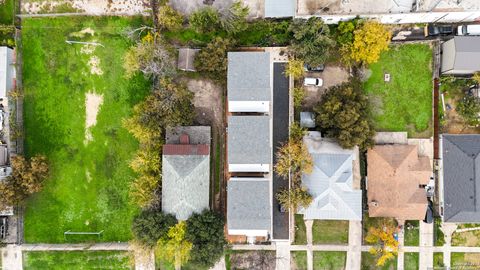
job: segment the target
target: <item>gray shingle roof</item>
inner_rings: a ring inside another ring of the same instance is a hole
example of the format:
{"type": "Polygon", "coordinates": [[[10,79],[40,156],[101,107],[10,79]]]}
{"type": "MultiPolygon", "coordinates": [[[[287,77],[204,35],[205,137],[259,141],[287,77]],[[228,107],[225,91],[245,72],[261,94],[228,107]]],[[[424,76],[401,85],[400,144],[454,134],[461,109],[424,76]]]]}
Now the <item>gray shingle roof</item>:
{"type": "Polygon", "coordinates": [[[263,52],[228,52],[228,66],[227,83],[228,101],[271,101],[271,72],[270,57],[269,53],[263,52]]]}
{"type": "Polygon", "coordinates": [[[270,118],[267,116],[228,116],[228,144],[227,148],[229,164],[271,164],[272,158],[272,154],[270,134],[270,118]]]}
{"type": "Polygon", "coordinates": [[[203,210],[209,208],[209,184],[210,162],[209,155],[163,155],[162,160],[162,207],[163,211],[176,215],[178,220],[186,220],[193,213],[199,213],[203,210]]]}
{"type": "Polygon", "coordinates": [[[353,175],[352,170],[354,155],[353,150],[342,149],[338,144],[329,139],[321,138],[319,132],[310,132],[303,138],[313,159],[314,167],[311,174],[304,174],[302,177],[302,183],[313,197],[313,201],[307,209],[300,209],[299,213],[304,214],[304,219],[352,220],[362,220],[362,190],[353,189],[353,175]]]}
{"type": "Polygon", "coordinates": [[[450,70],[469,71],[480,71],[480,36],[456,36],[449,40],[442,45],[443,52],[442,59],[442,73],[450,70]]]}
{"type": "Polygon", "coordinates": [[[476,222],[480,222],[480,159],[479,155],[480,151],[480,135],[442,135],[443,170],[444,214],[444,221],[449,222],[469,223],[476,222]]]}
{"type": "Polygon", "coordinates": [[[296,1],[294,0],[265,0],[265,17],[279,18],[284,17],[293,17],[295,14],[295,7],[296,1]]]}
{"type": "Polygon", "coordinates": [[[258,178],[251,179],[233,178],[228,181],[227,192],[227,222],[229,230],[271,230],[270,184],[268,179],[258,178]]]}

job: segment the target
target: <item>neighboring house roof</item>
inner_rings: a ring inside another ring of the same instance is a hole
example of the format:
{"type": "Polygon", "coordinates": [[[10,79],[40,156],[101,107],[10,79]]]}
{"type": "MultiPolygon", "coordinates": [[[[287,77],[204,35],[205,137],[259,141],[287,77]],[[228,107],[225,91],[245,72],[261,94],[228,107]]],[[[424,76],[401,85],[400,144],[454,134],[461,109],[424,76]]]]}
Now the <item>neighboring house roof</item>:
{"type": "Polygon", "coordinates": [[[178,57],[178,61],[177,65],[178,69],[186,71],[196,71],[194,64],[196,54],[201,50],[197,49],[185,48],[181,48],[177,51],[179,51],[178,57]]]}
{"type": "Polygon", "coordinates": [[[211,126],[178,126],[176,127],[169,127],[166,129],[165,142],[167,144],[176,144],[180,143],[180,137],[185,134],[188,135],[190,144],[211,144],[211,126]]]}
{"type": "Polygon", "coordinates": [[[15,67],[13,66],[14,58],[13,50],[7,47],[0,47],[0,97],[6,97],[8,92],[14,88],[15,67]]]}
{"type": "Polygon", "coordinates": [[[367,151],[367,194],[369,206],[369,216],[374,217],[391,217],[402,220],[421,220],[425,217],[427,205],[426,189],[419,185],[427,185],[432,174],[429,157],[418,156],[417,145],[377,145],[367,151]]]}
{"type": "Polygon", "coordinates": [[[304,219],[352,220],[362,220],[362,191],[357,189],[353,189],[352,183],[353,183],[352,163],[355,158],[354,151],[341,148],[338,144],[331,139],[321,138],[320,132],[310,132],[304,137],[304,141],[312,157],[314,165],[313,170],[311,174],[304,174],[302,177],[302,183],[313,197],[313,201],[308,208],[299,210],[299,213],[304,214],[304,219]]]}
{"type": "Polygon", "coordinates": [[[272,90],[271,81],[271,75],[270,54],[267,52],[228,52],[228,59],[227,90],[228,101],[271,101],[272,90]]]}
{"type": "Polygon", "coordinates": [[[455,37],[447,41],[442,44],[442,57],[441,70],[443,73],[456,74],[469,74],[480,70],[480,36],[455,36],[455,37]]]}
{"type": "Polygon", "coordinates": [[[240,231],[245,230],[271,230],[271,205],[270,186],[269,179],[263,178],[231,178],[227,183],[227,225],[229,230],[236,230],[240,231]]]}
{"type": "Polygon", "coordinates": [[[284,17],[291,17],[295,16],[296,7],[295,9],[296,0],[265,0],[265,17],[271,17],[275,18],[284,17]]]}
{"type": "Polygon", "coordinates": [[[444,205],[444,222],[473,223],[480,222],[480,159],[479,155],[480,151],[480,135],[442,135],[443,183],[444,205]]]}
{"type": "Polygon", "coordinates": [[[272,160],[272,156],[270,128],[270,118],[267,116],[228,116],[228,143],[227,147],[228,159],[228,164],[271,164],[272,160]]]}
{"type": "MultiPolygon", "coordinates": [[[[206,144],[190,144],[190,139],[187,134],[183,134],[175,144],[167,144],[163,146],[162,165],[162,210],[168,213],[174,214],[178,220],[186,220],[193,213],[199,213],[205,209],[209,209],[210,163],[210,145],[206,144]]],[[[210,136],[210,133],[201,136],[210,136]]],[[[211,131],[208,128],[207,132],[211,131]]]]}

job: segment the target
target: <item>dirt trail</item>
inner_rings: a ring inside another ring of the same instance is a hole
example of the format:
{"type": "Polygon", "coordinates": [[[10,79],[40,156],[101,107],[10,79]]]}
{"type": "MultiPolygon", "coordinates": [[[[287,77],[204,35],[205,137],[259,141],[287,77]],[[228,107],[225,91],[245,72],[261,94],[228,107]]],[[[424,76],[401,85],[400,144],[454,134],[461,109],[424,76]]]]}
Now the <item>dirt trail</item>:
{"type": "Polygon", "coordinates": [[[150,9],[144,0],[67,0],[63,1],[43,1],[33,2],[23,1],[21,5],[22,14],[36,14],[62,12],[71,12],[73,11],[95,15],[123,14],[128,15],[148,14],[150,9]]]}
{"type": "Polygon", "coordinates": [[[90,128],[96,125],[97,119],[97,115],[101,105],[103,104],[103,95],[99,95],[92,92],[88,92],[90,93],[86,93],[85,103],[86,111],[85,135],[85,139],[84,143],[86,144],[94,139],[93,138],[90,128]]]}

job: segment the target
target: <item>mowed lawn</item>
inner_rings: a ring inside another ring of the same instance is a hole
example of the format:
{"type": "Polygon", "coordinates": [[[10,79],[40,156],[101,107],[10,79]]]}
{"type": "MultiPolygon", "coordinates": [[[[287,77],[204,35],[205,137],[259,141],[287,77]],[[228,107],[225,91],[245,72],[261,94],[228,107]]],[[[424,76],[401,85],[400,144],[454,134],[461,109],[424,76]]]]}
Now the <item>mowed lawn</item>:
{"type": "Polygon", "coordinates": [[[364,84],[364,88],[368,95],[371,103],[375,122],[375,128],[379,131],[408,131],[408,135],[412,137],[431,137],[433,128],[432,123],[432,91],[433,87],[432,78],[432,51],[428,45],[424,44],[408,44],[391,46],[389,51],[382,53],[380,60],[376,63],[370,65],[371,75],[364,84]],[[384,82],[384,76],[386,73],[390,74],[390,82],[384,82]]]}
{"type": "Polygon", "coordinates": [[[23,266],[25,270],[65,270],[76,269],[80,270],[95,269],[104,269],[127,270],[134,269],[133,257],[128,252],[110,251],[72,251],[70,252],[51,251],[47,252],[23,252],[23,266]]]}
{"type": "Polygon", "coordinates": [[[136,140],[121,126],[122,119],[130,115],[133,106],[148,94],[150,85],[141,75],[129,80],[125,79],[122,64],[123,55],[132,42],[122,35],[127,27],[142,25],[142,18],[101,17],[97,18],[75,17],[55,18],[23,19],[23,71],[25,98],[24,107],[25,135],[25,149],[28,156],[43,154],[47,156],[51,167],[51,176],[46,182],[44,190],[29,199],[26,206],[25,221],[25,238],[27,242],[40,242],[123,241],[131,239],[130,229],[133,216],[139,211],[128,197],[129,186],[135,175],[127,165],[138,147],[136,140]],[[89,105],[89,111],[96,123],[86,132],[86,93],[96,96],[98,110],[89,105]],[[79,232],[103,232],[101,236],[64,236],[64,231],[79,232]],[[81,44],[67,44],[66,40],[97,42],[104,46],[85,46],[81,44]]]}

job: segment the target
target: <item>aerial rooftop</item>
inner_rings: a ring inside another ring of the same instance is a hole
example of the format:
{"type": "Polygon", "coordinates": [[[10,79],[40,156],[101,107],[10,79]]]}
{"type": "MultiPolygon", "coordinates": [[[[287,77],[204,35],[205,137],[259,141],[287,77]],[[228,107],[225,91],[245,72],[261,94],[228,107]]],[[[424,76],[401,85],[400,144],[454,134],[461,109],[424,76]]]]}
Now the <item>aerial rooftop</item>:
{"type": "Polygon", "coordinates": [[[480,36],[455,36],[455,37],[447,41],[442,44],[442,56],[441,71],[445,74],[470,74],[480,70],[480,36]]]}

